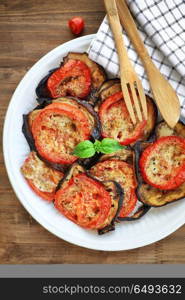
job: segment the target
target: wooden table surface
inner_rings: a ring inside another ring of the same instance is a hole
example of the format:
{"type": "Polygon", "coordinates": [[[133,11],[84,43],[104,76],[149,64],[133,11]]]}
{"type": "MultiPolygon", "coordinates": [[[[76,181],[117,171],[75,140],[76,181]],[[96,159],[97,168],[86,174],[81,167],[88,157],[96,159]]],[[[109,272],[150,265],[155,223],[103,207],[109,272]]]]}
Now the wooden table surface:
{"type": "MultiPolygon", "coordinates": [[[[45,54],[52,49],[61,44],[74,38],[67,26],[67,22],[69,18],[75,15],[80,15],[84,17],[86,24],[84,35],[96,32],[105,14],[103,0],[54,0],[0,0],[0,7],[0,102],[1,106],[0,113],[0,131],[2,135],[3,126],[6,110],[13,92],[21,79],[33,64],[45,54]]],[[[3,161],[2,144],[0,150],[0,264],[30,264],[87,263],[108,264],[141,263],[164,264],[173,263],[185,263],[184,247],[185,243],[185,225],[166,238],[154,244],[133,250],[116,252],[107,252],[90,250],[73,245],[56,237],[46,230],[35,221],[23,207],[17,198],[9,182],[3,161]]]]}

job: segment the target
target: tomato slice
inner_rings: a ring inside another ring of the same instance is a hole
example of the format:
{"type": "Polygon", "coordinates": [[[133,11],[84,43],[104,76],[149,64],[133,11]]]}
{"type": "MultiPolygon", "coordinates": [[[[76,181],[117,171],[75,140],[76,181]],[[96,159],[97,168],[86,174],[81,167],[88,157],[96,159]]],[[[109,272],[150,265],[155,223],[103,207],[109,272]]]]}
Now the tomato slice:
{"type": "Polygon", "coordinates": [[[122,161],[111,159],[110,160],[106,160],[98,163],[90,169],[90,174],[95,177],[101,180],[113,180],[119,183],[123,189],[124,191],[124,198],[123,205],[120,211],[119,216],[120,217],[125,217],[129,215],[135,207],[137,200],[136,194],[135,193],[136,183],[132,166],[122,161]]]}
{"type": "Polygon", "coordinates": [[[128,145],[137,141],[143,134],[147,123],[146,120],[139,122],[135,125],[132,122],[127,109],[124,101],[122,92],[118,92],[113,95],[107,98],[101,105],[99,109],[99,115],[102,125],[102,133],[103,137],[107,137],[116,139],[118,141],[123,145],[128,145]]]}
{"type": "Polygon", "coordinates": [[[47,87],[50,92],[51,96],[54,98],[62,97],[63,96],[70,95],[79,98],[84,98],[90,93],[91,83],[91,73],[89,67],[83,62],[79,60],[69,59],[63,66],[55,71],[49,78],[47,82],[47,87]]]}
{"type": "Polygon", "coordinates": [[[135,209],[137,201],[138,201],[135,191],[136,190],[131,188],[126,190],[125,191],[125,195],[123,205],[119,213],[119,217],[122,218],[128,217],[132,212],[135,209]]]}
{"type": "Polygon", "coordinates": [[[28,156],[23,165],[21,168],[21,171],[27,181],[29,185],[36,194],[45,200],[49,201],[53,201],[54,199],[55,191],[56,187],[61,179],[63,178],[63,173],[60,172],[49,167],[43,162],[40,160],[35,152],[30,152],[29,156],[28,156]]]}
{"type": "Polygon", "coordinates": [[[65,187],[58,190],[55,196],[55,206],[62,214],[75,223],[85,228],[92,229],[98,229],[102,227],[109,215],[111,208],[111,198],[109,194],[101,183],[89,177],[84,173],[74,176],[70,179],[65,187]]]}
{"type": "Polygon", "coordinates": [[[32,133],[35,141],[35,145],[37,150],[42,157],[51,162],[62,164],[68,164],[72,163],[77,160],[77,157],[71,154],[75,147],[78,143],[85,140],[90,138],[91,132],[91,127],[89,123],[87,118],[81,110],[69,104],[63,103],[54,103],[49,105],[38,113],[32,123],[32,133]]]}
{"type": "Polygon", "coordinates": [[[174,189],[180,185],[185,182],[185,139],[175,136],[165,136],[167,137],[162,137],[157,140],[152,144],[145,149],[141,155],[139,163],[140,168],[142,176],[145,182],[156,188],[167,190],[174,189]]]}

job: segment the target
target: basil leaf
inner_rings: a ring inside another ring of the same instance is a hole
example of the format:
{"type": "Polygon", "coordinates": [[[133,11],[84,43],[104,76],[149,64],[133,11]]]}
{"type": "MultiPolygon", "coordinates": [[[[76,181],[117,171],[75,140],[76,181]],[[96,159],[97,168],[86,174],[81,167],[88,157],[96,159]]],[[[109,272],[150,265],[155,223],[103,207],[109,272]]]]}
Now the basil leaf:
{"type": "Polygon", "coordinates": [[[99,153],[100,151],[101,153],[101,141],[97,140],[96,140],[94,144],[94,147],[95,151],[99,153]]]}
{"type": "Polygon", "coordinates": [[[100,151],[105,154],[107,154],[112,153],[121,149],[125,148],[124,146],[120,145],[121,144],[117,141],[113,139],[108,138],[104,138],[101,142],[101,146],[100,151]]]}
{"type": "Polygon", "coordinates": [[[75,147],[75,148],[72,154],[78,157],[83,158],[88,158],[94,155],[96,151],[95,152],[94,146],[92,142],[88,140],[85,141],[81,142],[75,147]]]}

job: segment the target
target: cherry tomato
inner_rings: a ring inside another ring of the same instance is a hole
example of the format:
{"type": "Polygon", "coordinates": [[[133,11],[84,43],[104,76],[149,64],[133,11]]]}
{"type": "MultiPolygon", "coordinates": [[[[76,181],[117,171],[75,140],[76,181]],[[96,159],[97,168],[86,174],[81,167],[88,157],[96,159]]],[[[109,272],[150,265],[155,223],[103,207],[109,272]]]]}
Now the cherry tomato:
{"type": "Polygon", "coordinates": [[[68,21],[69,28],[71,29],[72,33],[77,35],[81,33],[83,31],[84,27],[84,22],[83,18],[79,17],[74,17],[68,21]]]}

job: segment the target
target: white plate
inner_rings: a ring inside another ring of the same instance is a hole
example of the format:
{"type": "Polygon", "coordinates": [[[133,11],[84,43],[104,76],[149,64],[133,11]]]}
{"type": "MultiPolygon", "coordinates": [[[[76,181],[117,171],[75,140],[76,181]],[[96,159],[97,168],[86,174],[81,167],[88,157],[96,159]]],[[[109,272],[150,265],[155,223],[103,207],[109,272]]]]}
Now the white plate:
{"type": "Polygon", "coordinates": [[[21,131],[22,123],[22,115],[33,109],[37,105],[36,100],[35,89],[38,83],[48,72],[51,69],[58,66],[64,56],[70,51],[75,51],[82,52],[86,51],[94,35],[88,35],[68,42],[58,47],[51,51],[37,62],[26,74],[16,89],[9,105],[5,120],[3,142],[4,154],[5,162],[9,178],[16,194],[27,211],[44,227],[49,231],[59,237],[71,243],[84,247],[98,250],[117,251],[131,249],[147,245],[155,242],[167,236],[184,224],[185,218],[185,201],[183,200],[166,206],[161,208],[152,209],[140,220],[133,222],[126,222],[116,225],[116,230],[99,237],[96,232],[83,229],[62,216],[54,207],[52,203],[48,203],[36,196],[28,186],[20,172],[20,167],[29,152],[29,147],[21,131]]]}

